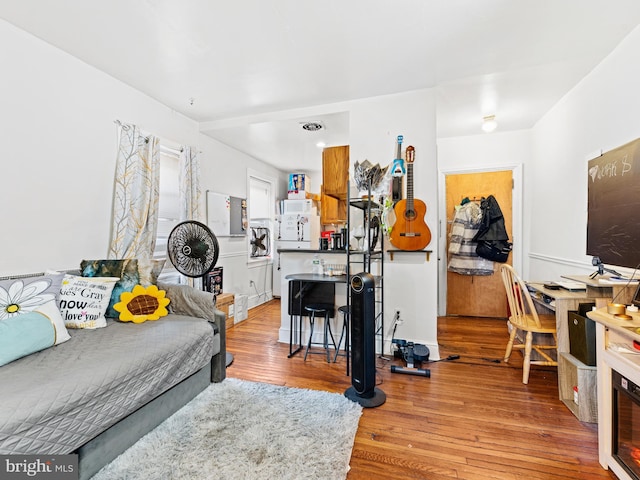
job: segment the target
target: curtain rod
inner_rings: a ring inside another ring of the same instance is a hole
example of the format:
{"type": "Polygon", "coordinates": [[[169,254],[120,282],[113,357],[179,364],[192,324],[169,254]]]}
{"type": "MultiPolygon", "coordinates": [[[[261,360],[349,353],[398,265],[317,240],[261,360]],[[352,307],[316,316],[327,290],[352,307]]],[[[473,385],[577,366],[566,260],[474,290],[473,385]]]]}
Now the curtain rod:
{"type": "MultiPolygon", "coordinates": [[[[184,152],[184,146],[181,145],[178,149],[170,147],[167,146],[162,144],[162,139],[160,139],[161,141],[161,147],[169,151],[174,153],[179,152],[179,153],[184,152]]],[[[114,119],[114,124],[121,126],[125,126],[128,124],[124,124],[118,119],[114,119]]],[[[148,143],[149,140],[149,136],[152,134],[148,134],[145,138],[148,143]]],[[[199,154],[203,152],[200,150],[197,150],[198,155],[199,154]]],[[[168,142],[170,141],[166,141],[164,142],[168,142]]],[[[174,142],[169,142],[172,143],[174,142]]]]}

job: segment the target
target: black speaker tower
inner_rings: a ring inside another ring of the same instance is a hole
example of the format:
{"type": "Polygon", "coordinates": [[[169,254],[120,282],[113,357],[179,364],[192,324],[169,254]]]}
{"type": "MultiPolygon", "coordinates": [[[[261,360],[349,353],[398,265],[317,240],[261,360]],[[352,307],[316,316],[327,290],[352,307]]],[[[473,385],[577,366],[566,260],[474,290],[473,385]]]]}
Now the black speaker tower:
{"type": "Polygon", "coordinates": [[[386,396],[383,391],[375,387],[376,375],[375,359],[376,355],[375,348],[375,280],[371,274],[363,272],[355,275],[351,278],[349,287],[351,296],[351,313],[350,317],[351,323],[352,386],[347,389],[344,394],[349,399],[358,403],[364,407],[376,407],[382,405],[386,400],[386,396]]]}

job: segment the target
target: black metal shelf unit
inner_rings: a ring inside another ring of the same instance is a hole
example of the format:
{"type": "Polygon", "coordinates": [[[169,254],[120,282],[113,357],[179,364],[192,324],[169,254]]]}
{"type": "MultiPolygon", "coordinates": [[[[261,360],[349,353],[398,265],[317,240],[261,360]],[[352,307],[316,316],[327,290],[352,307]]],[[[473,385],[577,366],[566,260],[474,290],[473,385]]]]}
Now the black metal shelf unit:
{"type": "MultiPolygon", "coordinates": [[[[367,197],[363,198],[350,198],[347,210],[347,226],[350,239],[354,228],[359,225],[361,219],[364,232],[362,249],[352,249],[349,244],[346,249],[347,253],[346,271],[347,277],[363,272],[373,275],[376,287],[375,304],[375,330],[376,338],[380,343],[375,347],[379,355],[384,355],[384,235],[379,221],[382,214],[382,206],[372,199],[371,188],[369,184],[367,197]],[[377,240],[375,242],[371,227],[377,222],[371,220],[377,216],[378,226],[377,240]],[[354,218],[357,214],[358,218],[354,218]]],[[[351,306],[351,290],[348,286],[347,293],[347,305],[351,306]]]]}

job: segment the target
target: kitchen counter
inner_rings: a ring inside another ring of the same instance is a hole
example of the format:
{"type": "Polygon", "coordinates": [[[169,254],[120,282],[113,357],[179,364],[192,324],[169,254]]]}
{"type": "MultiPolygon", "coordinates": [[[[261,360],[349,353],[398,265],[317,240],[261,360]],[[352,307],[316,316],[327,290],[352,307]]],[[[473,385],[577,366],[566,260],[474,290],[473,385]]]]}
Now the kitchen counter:
{"type": "MultiPolygon", "coordinates": [[[[281,322],[279,333],[279,342],[290,343],[290,317],[288,312],[289,298],[289,275],[307,274],[311,276],[313,268],[312,263],[315,256],[324,261],[325,268],[332,267],[343,271],[346,267],[347,254],[346,250],[330,250],[286,248],[277,249],[279,256],[279,264],[273,267],[279,269],[280,276],[281,322]]],[[[332,276],[321,276],[326,281],[332,281],[337,283],[335,298],[337,307],[346,304],[346,276],[332,276]]],[[[333,318],[331,322],[337,322],[333,318]]]]}

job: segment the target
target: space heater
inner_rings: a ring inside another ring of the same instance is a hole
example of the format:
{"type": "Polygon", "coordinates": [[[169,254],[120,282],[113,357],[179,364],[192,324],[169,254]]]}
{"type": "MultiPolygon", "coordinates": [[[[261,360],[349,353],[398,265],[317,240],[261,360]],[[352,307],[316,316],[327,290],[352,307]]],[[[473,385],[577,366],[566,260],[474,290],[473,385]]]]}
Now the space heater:
{"type": "Polygon", "coordinates": [[[345,391],[344,396],[364,407],[376,407],[381,405],[387,400],[384,392],[375,386],[376,379],[375,324],[375,279],[370,273],[360,273],[352,277],[349,285],[351,297],[351,324],[352,386],[345,391]]]}

